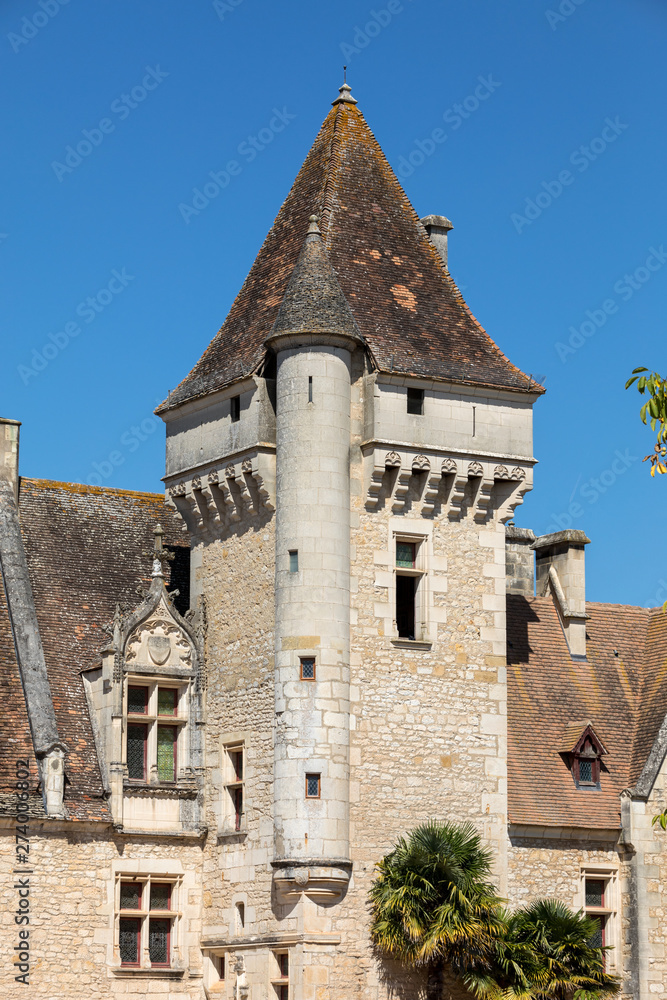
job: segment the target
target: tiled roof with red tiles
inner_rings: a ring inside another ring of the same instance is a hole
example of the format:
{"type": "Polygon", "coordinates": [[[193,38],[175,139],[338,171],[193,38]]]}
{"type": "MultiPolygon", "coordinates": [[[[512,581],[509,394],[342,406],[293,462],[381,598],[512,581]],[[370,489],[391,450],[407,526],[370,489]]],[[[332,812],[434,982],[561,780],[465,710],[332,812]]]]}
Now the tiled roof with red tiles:
{"type": "Polygon", "coordinates": [[[510,822],[551,827],[614,829],[620,826],[620,792],[635,784],[667,711],[667,614],[638,607],[588,602],[587,659],[581,662],[571,657],[552,597],[532,598],[507,595],[508,675],[508,773],[510,822]],[[561,752],[570,727],[581,720],[590,723],[607,752],[601,759],[600,789],[576,788],[567,755],[561,752]]]}
{"type": "MultiPolygon", "coordinates": [[[[166,505],[163,495],[21,478],[19,514],[39,626],[60,737],[67,743],[65,805],[71,820],[110,820],[95,750],[94,739],[80,671],[100,661],[100,650],[109,637],[103,627],[113,619],[116,602],[133,609],[142,601],[136,588],[149,586],[154,526],[159,522],[164,526],[164,543],[182,550],[189,545],[178,516],[166,505]]],[[[34,777],[32,790],[35,794],[37,779],[26,710],[11,634],[4,592],[0,586],[0,762],[0,795],[14,790],[14,757],[27,754],[32,761],[34,777]]]]}
{"type": "Polygon", "coordinates": [[[176,407],[186,400],[212,392],[261,369],[266,359],[265,341],[272,327],[306,236],[310,214],[318,214],[327,253],[370,355],[371,365],[382,371],[539,394],[544,390],[510,362],[474,318],[416,214],[357,105],[346,98],[335,101],[223,325],[193,370],[157,410],[176,407]]]}

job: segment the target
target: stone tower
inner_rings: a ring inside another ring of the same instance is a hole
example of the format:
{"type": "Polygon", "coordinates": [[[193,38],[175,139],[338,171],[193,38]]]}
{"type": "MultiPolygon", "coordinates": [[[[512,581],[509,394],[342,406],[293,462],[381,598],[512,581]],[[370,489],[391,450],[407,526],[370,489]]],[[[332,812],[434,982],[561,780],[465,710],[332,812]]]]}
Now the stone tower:
{"type": "Polygon", "coordinates": [[[507,841],[505,624],[505,524],[532,484],[532,404],[543,389],[511,364],[472,316],[447,268],[448,219],[432,215],[420,222],[345,84],[328,116],[223,326],[193,370],[159,409],[167,425],[167,491],[193,535],[191,594],[206,622],[206,700],[204,714],[208,835],[205,854],[202,941],[210,996],[232,988],[249,997],[386,997],[384,971],[368,940],[367,893],[375,864],[402,833],[429,817],[473,820],[495,852],[498,885],[505,885],[507,841]]]}

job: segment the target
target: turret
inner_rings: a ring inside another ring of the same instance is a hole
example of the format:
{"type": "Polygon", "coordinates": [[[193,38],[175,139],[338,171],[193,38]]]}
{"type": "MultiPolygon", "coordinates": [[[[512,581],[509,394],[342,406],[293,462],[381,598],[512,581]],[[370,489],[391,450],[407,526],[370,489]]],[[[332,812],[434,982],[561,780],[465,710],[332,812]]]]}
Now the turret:
{"type": "Polygon", "coordinates": [[[274,787],[275,882],[285,890],[293,883],[325,895],[344,887],[349,873],[349,679],[350,621],[350,431],[351,353],[363,343],[325,250],[316,216],[311,216],[308,234],[266,346],[276,352],[276,485],[275,690],[276,722],[274,787]]]}

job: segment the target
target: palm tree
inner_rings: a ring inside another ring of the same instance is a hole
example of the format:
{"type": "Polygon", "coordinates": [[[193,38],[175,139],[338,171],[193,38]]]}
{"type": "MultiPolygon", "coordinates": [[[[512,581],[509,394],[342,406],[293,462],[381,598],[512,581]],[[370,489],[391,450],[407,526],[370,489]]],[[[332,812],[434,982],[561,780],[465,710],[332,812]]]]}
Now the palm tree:
{"type": "Polygon", "coordinates": [[[489,879],[493,852],[481,846],[481,840],[472,823],[454,824],[430,821],[419,826],[406,837],[401,837],[392,851],[378,863],[376,876],[370,891],[372,914],[371,936],[378,949],[388,956],[413,966],[426,966],[428,971],[428,997],[432,1000],[440,1000],[444,968],[448,964],[454,972],[462,973],[487,963],[501,930],[501,901],[489,879]]]}
{"type": "Polygon", "coordinates": [[[557,900],[546,899],[536,901],[512,914],[504,914],[504,927],[496,943],[494,955],[487,968],[470,969],[463,976],[464,982],[480,1000],[601,1000],[620,992],[620,982],[604,970],[604,949],[592,943],[599,929],[597,922],[580,912],[576,913],[557,900]]]}

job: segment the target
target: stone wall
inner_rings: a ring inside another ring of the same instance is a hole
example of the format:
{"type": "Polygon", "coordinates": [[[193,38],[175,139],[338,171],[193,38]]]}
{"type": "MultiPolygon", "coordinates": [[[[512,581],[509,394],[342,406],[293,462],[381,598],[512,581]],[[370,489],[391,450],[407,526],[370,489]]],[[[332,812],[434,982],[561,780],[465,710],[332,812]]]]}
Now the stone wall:
{"type": "Polygon", "coordinates": [[[0,845],[0,981],[7,994],[44,1000],[94,1000],[125,995],[161,996],[170,1000],[183,997],[200,1000],[202,993],[202,967],[198,944],[201,931],[201,847],[191,841],[167,840],[154,844],[110,837],[108,828],[77,829],[75,824],[59,824],[58,831],[37,822],[31,827],[30,874],[30,986],[15,981],[12,962],[20,928],[14,924],[17,896],[12,871],[15,859],[13,828],[3,827],[0,845]],[[113,973],[114,875],[116,871],[183,876],[179,907],[183,913],[178,942],[185,966],[184,974],[177,976],[162,971],[113,973]]]}

